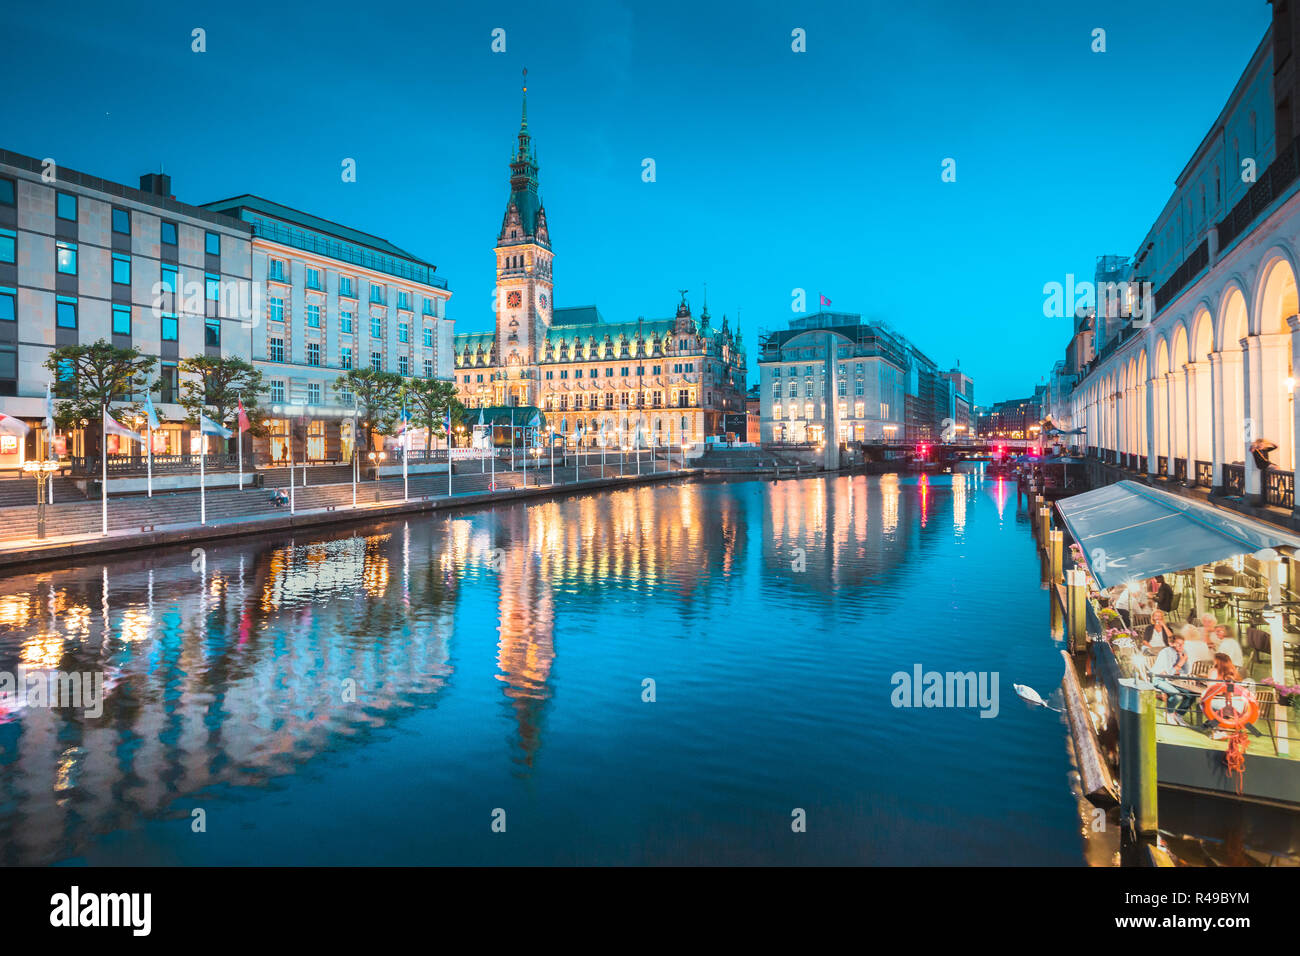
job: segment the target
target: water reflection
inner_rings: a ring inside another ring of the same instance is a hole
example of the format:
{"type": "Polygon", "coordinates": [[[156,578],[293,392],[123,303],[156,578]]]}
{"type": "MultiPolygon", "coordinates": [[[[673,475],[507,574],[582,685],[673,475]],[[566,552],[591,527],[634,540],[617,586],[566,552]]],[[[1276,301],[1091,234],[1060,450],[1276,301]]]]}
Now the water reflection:
{"type": "MultiPolygon", "coordinates": [[[[568,846],[569,858],[597,862],[611,846],[657,846],[660,860],[713,848],[707,859],[742,858],[773,807],[816,800],[843,822],[806,843],[813,860],[906,859],[914,840],[932,841],[937,809],[958,799],[932,786],[937,766],[965,775],[966,785],[939,861],[1001,862],[998,839],[1052,863],[1078,859],[1077,823],[1065,789],[1063,730],[1034,716],[973,723],[950,713],[944,726],[880,728],[889,672],[923,651],[934,664],[954,637],[958,656],[969,651],[970,621],[995,608],[1003,637],[1025,631],[1013,650],[1023,669],[1057,667],[1035,624],[1042,607],[1018,569],[1033,571],[1032,549],[1003,520],[1004,497],[974,474],[915,479],[888,476],[650,487],[372,527],[363,532],[159,553],[10,579],[0,606],[0,666],[104,672],[109,690],[101,720],[70,711],[22,710],[0,725],[0,861],[11,864],[94,856],[132,863],[134,843],[104,843],[153,821],[181,821],[164,833],[182,832],[187,798],[292,784],[305,764],[332,774],[330,757],[382,746],[374,736],[416,712],[439,710],[400,750],[418,762],[420,780],[374,781],[367,798],[386,808],[405,787],[430,789],[454,807],[504,803],[501,791],[547,806],[547,825],[573,811],[574,792],[600,791],[602,801],[568,846]],[[980,547],[1008,553],[1001,582],[964,563],[980,547]],[[638,696],[644,675],[656,675],[667,694],[652,712],[638,696]],[[1008,795],[1003,781],[1029,752],[1040,765],[1008,795]],[[921,830],[890,830],[902,805],[925,820],[921,830]],[[1009,808],[1042,817],[1034,825],[1001,826],[1009,808]],[[646,788],[645,767],[655,767],[657,786],[646,788]]],[[[276,838],[288,858],[274,856],[267,836],[239,848],[253,862],[317,861],[321,829],[351,827],[345,808],[301,799],[276,838]]],[[[433,830],[424,811],[407,821],[394,809],[391,824],[425,836],[374,842],[363,862],[473,861],[483,850],[458,832],[433,830]]],[[[552,862],[558,850],[519,839],[517,861],[552,862]]],[[[985,642],[982,665],[995,670],[1006,646],[985,642]]],[[[169,841],[148,828],[131,840],[169,841]]]]}

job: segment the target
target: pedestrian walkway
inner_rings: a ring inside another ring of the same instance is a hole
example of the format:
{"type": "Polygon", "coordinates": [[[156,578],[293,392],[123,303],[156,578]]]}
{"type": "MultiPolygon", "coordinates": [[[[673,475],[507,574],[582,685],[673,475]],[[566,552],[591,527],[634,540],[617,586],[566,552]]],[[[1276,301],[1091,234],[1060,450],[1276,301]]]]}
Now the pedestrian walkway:
{"type": "MultiPolygon", "coordinates": [[[[188,538],[201,537],[205,529],[229,529],[230,525],[248,524],[255,532],[272,528],[297,516],[322,516],[336,512],[338,521],[353,520],[358,511],[383,509],[410,501],[448,500],[448,481],[446,473],[359,481],[354,488],[351,480],[292,487],[292,504],[278,504],[271,488],[221,489],[206,491],[206,521],[200,525],[200,497],[197,490],[115,497],[109,499],[107,539],[121,540],[149,535],[159,538],[175,538],[177,532],[195,532],[188,538]]],[[[31,505],[0,507],[0,557],[15,555],[40,549],[64,551],[79,544],[103,542],[101,501],[79,498],[58,500],[46,508],[46,538],[36,538],[37,506],[31,505]]],[[[605,463],[556,465],[553,485],[549,465],[538,469],[458,472],[452,476],[452,499],[513,491],[525,488],[561,488],[601,480],[633,479],[637,476],[631,460],[620,466],[616,455],[605,463]]],[[[281,470],[274,489],[289,494],[287,471],[281,470]]],[[[655,473],[651,461],[641,462],[644,478],[655,473]]],[[[669,467],[661,460],[656,469],[666,475],[669,467]]],[[[319,471],[310,477],[324,477],[319,471]]]]}

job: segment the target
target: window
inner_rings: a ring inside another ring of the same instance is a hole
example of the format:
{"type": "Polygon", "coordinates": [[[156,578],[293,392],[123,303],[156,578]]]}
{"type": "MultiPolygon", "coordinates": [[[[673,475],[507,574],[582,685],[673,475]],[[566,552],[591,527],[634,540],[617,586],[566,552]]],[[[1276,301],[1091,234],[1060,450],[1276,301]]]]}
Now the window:
{"type": "Polygon", "coordinates": [[[282,297],[268,297],[269,320],[275,322],[283,322],[284,318],[284,302],[282,297]]]}
{"type": "Polygon", "coordinates": [[[163,265],[161,268],[161,285],[165,291],[174,295],[178,287],[178,269],[174,266],[163,265]]]}
{"type": "Polygon", "coordinates": [[[409,324],[401,321],[398,325],[398,339],[400,343],[409,343],[409,324]]]}
{"type": "Polygon", "coordinates": [[[403,376],[410,376],[410,361],[408,356],[404,355],[400,355],[398,359],[399,374],[403,376]]]}
{"type": "Polygon", "coordinates": [[[308,384],[308,404],[313,405],[317,405],[321,404],[321,384],[313,382],[308,384]]]}
{"type": "Polygon", "coordinates": [[[313,290],[322,290],[320,270],[313,268],[307,268],[305,277],[306,287],[313,290]]]}
{"type": "Polygon", "coordinates": [[[315,303],[306,305],[306,320],[308,328],[314,328],[319,329],[321,325],[321,314],[320,305],[315,303]]]}
{"type": "Polygon", "coordinates": [[[277,281],[286,281],[285,276],[286,276],[285,265],[284,261],[273,258],[269,260],[269,279],[277,281]]]}
{"type": "Polygon", "coordinates": [[[378,339],[382,338],[383,326],[382,318],[372,317],[370,325],[370,334],[371,338],[378,339]]]}
{"type": "Polygon", "coordinates": [[[423,327],[423,345],[427,348],[432,348],[434,344],[433,328],[429,326],[423,327]]]}
{"type": "Polygon", "coordinates": [[[308,365],[318,367],[321,365],[321,350],[320,343],[313,342],[307,344],[307,361],[308,365]]]}
{"type": "Polygon", "coordinates": [[[160,235],[162,244],[167,245],[177,245],[177,227],[175,223],[163,220],[160,225],[161,229],[160,235]]]}
{"type": "Polygon", "coordinates": [[[580,368],[576,369],[574,374],[576,379],[581,379],[583,376],[583,369],[580,368]]]}
{"type": "Polygon", "coordinates": [[[350,311],[340,311],[340,332],[350,334],[353,332],[353,313],[350,311]]]}
{"type": "Polygon", "coordinates": [[[112,231],[119,234],[130,235],[130,214],[128,210],[119,208],[113,208],[111,220],[112,222],[112,231]]]}
{"type": "Polygon", "coordinates": [[[205,346],[219,347],[221,343],[221,328],[220,319],[215,317],[210,317],[205,320],[205,346]]]}
{"type": "Polygon", "coordinates": [[[4,287],[0,287],[0,321],[16,321],[16,290],[11,288],[4,287]]]}
{"type": "Polygon", "coordinates": [[[342,347],[340,355],[340,367],[345,370],[349,370],[353,368],[353,351],[351,347],[342,347]]]}
{"type": "Polygon", "coordinates": [[[385,295],[385,286],[378,284],[372,284],[370,288],[370,302],[376,304],[385,304],[386,300],[385,295]]]}
{"type": "Polygon", "coordinates": [[[219,301],[220,297],[220,279],[219,275],[209,274],[205,274],[205,295],[207,300],[212,301],[219,301]]]}
{"type": "Polygon", "coordinates": [[[0,262],[7,263],[14,263],[16,260],[16,233],[5,229],[0,229],[0,262]]]}
{"type": "Polygon", "coordinates": [[[73,243],[60,241],[56,243],[56,268],[59,273],[73,276],[77,275],[77,245],[73,243]]]}
{"type": "Polygon", "coordinates": [[[434,378],[433,361],[430,359],[425,359],[423,363],[424,371],[424,378],[429,379],[434,378]]]}
{"type": "Polygon", "coordinates": [[[382,354],[378,352],[372,352],[370,355],[370,362],[371,368],[375,371],[382,371],[382,354]]]}
{"type": "Polygon", "coordinates": [[[339,296],[354,297],[353,284],[353,278],[345,275],[340,275],[339,280],[339,296]]]}
{"type": "Polygon", "coordinates": [[[621,367],[620,374],[621,377],[627,377],[629,374],[629,367],[621,367]]]}
{"type": "Polygon", "coordinates": [[[285,402],[285,384],[283,380],[272,380],[270,383],[270,394],[272,402],[281,403],[285,402]]]}
{"type": "Polygon", "coordinates": [[[177,399],[177,368],[175,364],[169,363],[162,363],[160,370],[160,379],[159,383],[160,401],[166,403],[175,403],[177,399]]]}
{"type": "Polygon", "coordinates": [[[126,285],[130,285],[131,281],[131,259],[129,255],[114,254],[112,257],[112,282],[116,284],[126,285]]]}
{"type": "Polygon", "coordinates": [[[411,294],[407,291],[398,291],[398,308],[409,311],[411,307],[410,303],[411,299],[411,294]]]}
{"type": "Polygon", "coordinates": [[[124,335],[129,336],[131,333],[131,310],[129,305],[118,305],[116,304],[112,306],[112,333],[115,335],[124,335]]]}
{"type": "Polygon", "coordinates": [[[165,341],[178,341],[178,318],[173,314],[164,314],[161,318],[161,339],[165,341]]]}
{"type": "Polygon", "coordinates": [[[67,220],[75,222],[77,219],[77,197],[71,194],[59,192],[56,199],[56,214],[59,219],[67,220]]]}
{"type": "Polygon", "coordinates": [[[423,298],[423,312],[425,315],[432,316],[436,315],[432,298],[423,298]]]}
{"type": "Polygon", "coordinates": [[[605,370],[606,377],[613,377],[614,371],[612,367],[607,367],[605,370]]]}
{"type": "Polygon", "coordinates": [[[205,232],[205,254],[219,257],[221,249],[220,235],[213,232],[205,232]]]}
{"type": "Polygon", "coordinates": [[[352,391],[347,389],[339,389],[339,399],[342,404],[347,405],[354,405],[354,395],[352,391]]]}
{"type": "Polygon", "coordinates": [[[56,301],[56,325],[59,328],[74,329],[78,328],[77,311],[77,299],[59,296],[56,301]]]}
{"type": "Polygon", "coordinates": [[[276,362],[285,362],[284,339],[272,337],[269,342],[269,346],[270,360],[276,362]]]}

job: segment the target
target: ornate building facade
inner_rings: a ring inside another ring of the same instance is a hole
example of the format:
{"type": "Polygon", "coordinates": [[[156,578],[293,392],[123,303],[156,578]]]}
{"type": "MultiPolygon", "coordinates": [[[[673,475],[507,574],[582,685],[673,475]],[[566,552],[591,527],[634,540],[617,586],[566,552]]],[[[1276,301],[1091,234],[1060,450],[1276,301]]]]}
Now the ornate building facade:
{"type": "Polygon", "coordinates": [[[693,316],[684,289],[674,318],[607,323],[595,305],[555,309],[551,241],[539,189],[538,164],[528,127],[526,87],[522,118],[510,167],[510,193],[496,245],[495,330],[455,335],[454,374],[459,399],[468,407],[533,406],[541,409],[550,428],[572,445],[581,433],[583,444],[596,445],[603,424],[607,443],[631,443],[639,427],[642,444],[677,445],[723,434],[745,414],[746,358],[740,330],[732,331],[725,315],[719,329],[712,326],[706,303],[698,319],[693,316]]]}

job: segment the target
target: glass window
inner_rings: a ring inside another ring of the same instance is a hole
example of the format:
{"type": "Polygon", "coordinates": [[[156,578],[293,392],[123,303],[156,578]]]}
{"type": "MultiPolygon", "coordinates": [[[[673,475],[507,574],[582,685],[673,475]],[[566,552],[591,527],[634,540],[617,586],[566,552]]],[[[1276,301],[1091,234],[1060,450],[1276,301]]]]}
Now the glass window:
{"type": "Polygon", "coordinates": [[[166,292],[176,293],[178,286],[178,269],[174,266],[163,265],[161,268],[161,284],[166,292]]]}
{"type": "Polygon", "coordinates": [[[178,318],[174,315],[163,315],[161,318],[161,339],[164,341],[178,341],[178,318]]]}
{"type": "Polygon", "coordinates": [[[424,314],[432,316],[436,314],[435,311],[432,299],[426,297],[423,301],[424,309],[423,308],[424,314]]]}
{"type": "Polygon", "coordinates": [[[279,403],[283,403],[285,399],[285,384],[283,380],[272,380],[270,383],[270,389],[271,401],[279,403]]]}
{"type": "Polygon", "coordinates": [[[16,321],[16,290],[9,288],[0,288],[0,321],[16,321]]]}
{"type": "Polygon", "coordinates": [[[339,278],[339,295],[350,297],[354,297],[353,286],[353,277],[341,275],[339,278]]]}
{"type": "Polygon", "coordinates": [[[7,205],[16,205],[16,199],[15,180],[4,178],[0,178],[0,204],[7,205]]]}
{"type": "Polygon", "coordinates": [[[372,303],[381,304],[385,304],[385,287],[382,285],[372,284],[370,289],[371,293],[370,300],[372,303]]]}
{"type": "Polygon", "coordinates": [[[114,304],[112,308],[112,333],[116,335],[131,335],[131,311],[130,306],[114,304]]]}
{"type": "Polygon", "coordinates": [[[7,263],[14,263],[16,260],[16,233],[8,230],[0,229],[0,262],[7,263]]]}
{"type": "Polygon", "coordinates": [[[161,242],[166,245],[177,245],[177,228],[176,224],[168,221],[161,221],[161,242]]]}
{"type": "Polygon", "coordinates": [[[119,208],[113,208],[112,213],[112,231],[116,233],[130,235],[130,214],[128,210],[119,208]]]}
{"type": "Polygon", "coordinates": [[[221,235],[213,232],[205,232],[205,251],[207,255],[219,256],[221,249],[221,235]]]}
{"type": "Polygon", "coordinates": [[[405,355],[401,355],[399,358],[399,373],[403,376],[409,376],[410,372],[409,357],[405,355]]]}
{"type": "Polygon", "coordinates": [[[308,304],[306,307],[306,318],[307,326],[311,328],[320,328],[321,323],[320,310],[319,304],[308,304]]]}
{"type": "Polygon", "coordinates": [[[269,277],[274,280],[279,281],[285,281],[285,274],[284,261],[277,259],[269,259],[269,277]]]}
{"type": "Polygon", "coordinates": [[[321,387],[320,383],[308,383],[308,404],[317,405],[321,403],[321,387]]]}
{"type": "Polygon", "coordinates": [[[307,345],[307,361],[309,365],[319,367],[321,364],[321,359],[320,344],[314,342],[307,345]]]}
{"type": "Polygon", "coordinates": [[[342,347],[341,352],[340,365],[343,370],[350,370],[353,366],[353,352],[351,347],[342,347]]]}
{"type": "Polygon", "coordinates": [[[77,244],[60,241],[56,243],[57,249],[56,255],[57,259],[56,269],[60,274],[77,275],[77,244]]]}
{"type": "Polygon", "coordinates": [[[383,325],[381,318],[371,317],[371,329],[370,333],[371,337],[377,339],[382,338],[383,325]]]}
{"type": "Polygon", "coordinates": [[[67,297],[58,297],[56,304],[56,325],[60,328],[77,329],[77,299],[67,297]]]}
{"type": "Polygon", "coordinates": [[[400,343],[409,343],[409,324],[404,322],[398,324],[398,337],[400,343]]]}
{"type": "Polygon", "coordinates": [[[322,290],[320,270],[312,268],[306,268],[305,275],[306,287],[315,290],[322,290]]]}
{"type": "Polygon", "coordinates": [[[56,214],[59,219],[67,220],[75,222],[77,219],[77,197],[71,194],[58,192],[56,202],[56,214]]]}
{"type": "Polygon", "coordinates": [[[284,362],[284,340],[281,338],[271,338],[269,343],[270,349],[270,360],[277,362],[284,362]]]}
{"type": "Polygon", "coordinates": [[[353,313],[350,311],[340,311],[340,332],[351,334],[353,331],[353,313]]]}
{"type": "Polygon", "coordinates": [[[131,281],[131,258],[127,255],[114,254],[112,257],[112,281],[117,284],[130,285],[131,281]]]}
{"type": "Polygon", "coordinates": [[[221,328],[220,319],[215,317],[210,317],[205,320],[205,346],[212,346],[219,347],[221,343],[221,328]]]}
{"type": "Polygon", "coordinates": [[[208,301],[219,301],[220,297],[220,279],[219,275],[209,274],[205,274],[205,295],[208,301]]]}
{"type": "Polygon", "coordinates": [[[423,330],[423,342],[424,346],[430,348],[434,346],[433,335],[433,328],[426,326],[423,330]]]}
{"type": "Polygon", "coordinates": [[[424,366],[424,376],[426,379],[430,379],[434,377],[433,367],[433,363],[431,359],[425,359],[423,364],[424,366]]]}
{"type": "Polygon", "coordinates": [[[283,298],[277,297],[268,297],[269,321],[283,322],[284,316],[284,303],[283,298]]]}
{"type": "Polygon", "coordinates": [[[378,352],[372,352],[370,357],[371,361],[371,368],[376,371],[382,371],[382,354],[378,352]]]}

